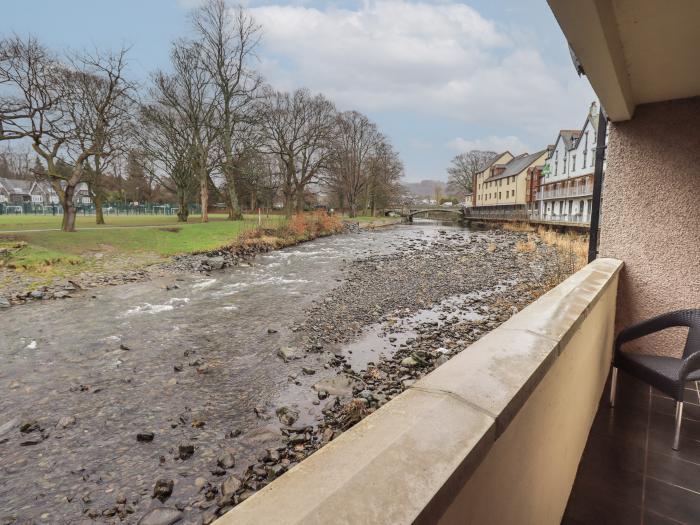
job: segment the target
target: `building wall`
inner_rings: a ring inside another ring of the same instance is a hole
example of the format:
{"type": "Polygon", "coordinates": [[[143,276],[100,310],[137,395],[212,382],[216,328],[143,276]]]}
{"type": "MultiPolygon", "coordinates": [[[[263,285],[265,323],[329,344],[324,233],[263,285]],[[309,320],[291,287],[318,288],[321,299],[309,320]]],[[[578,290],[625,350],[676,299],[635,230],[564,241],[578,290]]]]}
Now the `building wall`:
{"type": "MultiPolygon", "coordinates": [[[[513,155],[508,152],[505,152],[498,157],[488,168],[476,175],[473,186],[474,206],[483,206],[490,203],[487,197],[489,193],[484,182],[487,179],[493,174],[493,168],[497,165],[506,163],[513,159],[513,155]]],[[[493,188],[491,188],[491,194],[493,194],[493,188]]]]}
{"type": "MultiPolygon", "coordinates": [[[[621,258],[625,263],[620,283],[620,295],[617,307],[618,329],[643,319],[675,309],[700,307],[700,127],[700,98],[639,106],[632,121],[611,123],[602,204],[600,256],[621,258]]],[[[680,355],[685,330],[676,329],[674,333],[642,339],[635,349],[650,353],[669,355],[680,355]]]]}

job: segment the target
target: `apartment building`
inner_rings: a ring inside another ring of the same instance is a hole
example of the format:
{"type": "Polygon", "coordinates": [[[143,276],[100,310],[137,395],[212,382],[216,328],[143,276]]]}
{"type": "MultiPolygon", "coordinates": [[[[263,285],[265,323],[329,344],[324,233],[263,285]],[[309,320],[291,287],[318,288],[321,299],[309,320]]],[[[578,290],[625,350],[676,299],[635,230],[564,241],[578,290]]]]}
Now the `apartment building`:
{"type": "Polygon", "coordinates": [[[531,211],[531,219],[551,222],[590,224],[593,188],[593,178],[598,121],[598,111],[597,104],[593,102],[580,130],[561,130],[543,167],[536,199],[537,203],[531,211]]]}

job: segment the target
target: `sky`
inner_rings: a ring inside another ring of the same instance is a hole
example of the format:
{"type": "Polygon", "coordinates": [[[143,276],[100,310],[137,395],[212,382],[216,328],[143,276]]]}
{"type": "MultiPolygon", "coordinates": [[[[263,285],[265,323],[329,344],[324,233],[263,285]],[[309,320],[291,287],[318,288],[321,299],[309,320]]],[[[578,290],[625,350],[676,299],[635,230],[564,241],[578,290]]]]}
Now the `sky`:
{"type": "MultiPolygon", "coordinates": [[[[404,161],[407,183],[427,179],[447,180],[446,170],[455,154],[472,149],[510,150],[513,154],[538,151],[553,143],[559,129],[575,129],[582,125],[590,104],[596,98],[585,77],[579,78],[573,67],[566,42],[545,0],[471,0],[467,1],[357,0],[320,1],[310,0],[248,0],[244,3],[262,29],[262,39],[257,55],[257,67],[270,85],[286,91],[305,86],[332,99],[340,110],[358,110],[368,115],[391,140],[404,161]]],[[[167,69],[170,42],[190,33],[187,14],[201,0],[35,0],[3,2],[0,36],[32,34],[56,50],[107,49],[130,45],[130,75],[146,85],[153,70],[167,69]]]]}

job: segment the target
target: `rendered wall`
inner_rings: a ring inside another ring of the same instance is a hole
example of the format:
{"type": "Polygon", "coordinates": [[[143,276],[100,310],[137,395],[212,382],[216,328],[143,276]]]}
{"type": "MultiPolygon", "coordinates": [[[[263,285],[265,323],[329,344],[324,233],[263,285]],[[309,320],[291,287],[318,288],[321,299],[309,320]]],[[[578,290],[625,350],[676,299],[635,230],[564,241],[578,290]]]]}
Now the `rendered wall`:
{"type": "MultiPolygon", "coordinates": [[[[675,101],[639,106],[632,120],[611,124],[602,205],[600,256],[621,259],[626,263],[620,281],[620,295],[617,308],[617,329],[673,309],[700,308],[700,97],[675,101]]],[[[656,354],[680,355],[685,331],[676,329],[676,333],[648,337],[632,349],[656,354]]]]}
{"type": "Polygon", "coordinates": [[[598,301],[571,339],[564,345],[558,358],[503,434],[495,443],[489,453],[457,496],[440,521],[440,525],[488,524],[551,525],[560,524],[577,470],[610,368],[616,293],[616,287],[613,283],[598,301]]]}

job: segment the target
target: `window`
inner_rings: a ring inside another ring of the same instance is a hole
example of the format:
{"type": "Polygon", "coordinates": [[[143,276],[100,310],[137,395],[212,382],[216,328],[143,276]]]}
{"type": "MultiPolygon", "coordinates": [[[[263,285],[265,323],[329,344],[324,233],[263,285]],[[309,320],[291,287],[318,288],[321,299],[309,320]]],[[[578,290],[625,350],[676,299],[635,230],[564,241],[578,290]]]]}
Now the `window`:
{"type": "Polygon", "coordinates": [[[577,170],[576,169],[576,154],[573,154],[572,158],[571,169],[573,171],[577,170]]]}
{"type": "Polygon", "coordinates": [[[583,158],[583,166],[585,169],[586,165],[586,162],[588,150],[588,141],[589,133],[587,130],[585,133],[584,143],[583,158]]]}
{"type": "Polygon", "coordinates": [[[594,165],[594,161],[596,153],[596,147],[592,147],[591,150],[590,166],[592,167],[594,165]]]}
{"type": "Polygon", "coordinates": [[[563,172],[561,173],[566,174],[567,172],[567,157],[568,156],[564,155],[563,162],[563,172]]]}
{"type": "Polygon", "coordinates": [[[501,199],[502,198],[501,195],[502,195],[501,192],[498,192],[498,198],[501,199]]]}

